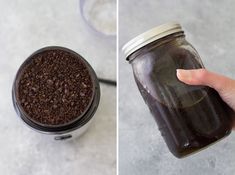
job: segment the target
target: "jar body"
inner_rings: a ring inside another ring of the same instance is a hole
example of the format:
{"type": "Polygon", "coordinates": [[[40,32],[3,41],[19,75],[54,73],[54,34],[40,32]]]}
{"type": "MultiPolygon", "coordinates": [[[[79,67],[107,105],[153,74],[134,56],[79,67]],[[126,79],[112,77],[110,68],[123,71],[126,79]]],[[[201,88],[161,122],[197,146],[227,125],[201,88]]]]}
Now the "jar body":
{"type": "Polygon", "coordinates": [[[156,41],[147,45],[135,52],[129,57],[133,70],[134,76],[140,92],[156,121],[162,136],[171,152],[177,157],[182,157],[195,152],[213,143],[229,134],[231,131],[231,120],[230,116],[231,110],[222,100],[216,91],[211,88],[204,86],[191,86],[179,81],[176,76],[176,69],[196,69],[203,68],[203,65],[199,56],[195,49],[185,40],[183,33],[178,33],[161,39],[160,41],[156,41]]]}

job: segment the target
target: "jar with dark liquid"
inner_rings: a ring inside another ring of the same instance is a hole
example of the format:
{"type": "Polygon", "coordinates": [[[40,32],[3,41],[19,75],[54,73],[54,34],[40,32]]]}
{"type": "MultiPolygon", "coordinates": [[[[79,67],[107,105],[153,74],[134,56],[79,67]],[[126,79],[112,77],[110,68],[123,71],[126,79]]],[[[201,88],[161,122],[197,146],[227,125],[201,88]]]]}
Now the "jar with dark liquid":
{"type": "Polygon", "coordinates": [[[202,62],[197,52],[190,43],[186,42],[184,33],[180,25],[176,23],[168,23],[155,28],[138,36],[126,44],[123,48],[126,58],[132,66],[135,80],[142,96],[148,106],[169,149],[176,157],[180,158],[200,150],[230,134],[231,130],[231,110],[220,97],[218,93],[212,88],[205,86],[191,86],[179,81],[176,75],[176,69],[196,69],[203,68],[202,62]]]}

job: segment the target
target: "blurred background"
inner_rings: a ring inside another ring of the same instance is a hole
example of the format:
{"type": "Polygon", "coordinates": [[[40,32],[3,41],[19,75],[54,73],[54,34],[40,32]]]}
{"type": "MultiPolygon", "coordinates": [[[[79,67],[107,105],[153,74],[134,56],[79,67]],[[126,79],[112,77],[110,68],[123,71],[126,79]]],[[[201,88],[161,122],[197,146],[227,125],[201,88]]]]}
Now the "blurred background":
{"type": "Polygon", "coordinates": [[[119,63],[119,174],[122,175],[182,175],[196,175],[200,174],[207,175],[229,175],[234,174],[235,170],[235,132],[228,137],[207,149],[191,156],[180,160],[174,157],[168,150],[162,138],[155,122],[141,96],[134,81],[131,67],[125,59],[121,49],[124,44],[137,35],[142,33],[158,25],[171,21],[177,21],[182,25],[186,35],[186,39],[196,48],[199,53],[206,68],[212,71],[217,72],[235,79],[235,34],[234,30],[235,26],[235,15],[234,11],[235,5],[235,1],[231,0],[223,1],[216,0],[214,1],[206,0],[202,1],[188,0],[151,0],[147,1],[125,0],[119,0],[119,50],[120,54],[119,63]]]}
{"type": "Polygon", "coordinates": [[[71,49],[82,55],[91,65],[94,69],[99,77],[114,80],[116,79],[116,16],[113,12],[116,7],[116,2],[113,0],[88,0],[84,2],[77,0],[49,0],[45,1],[37,0],[14,0],[8,1],[4,0],[0,0],[0,133],[1,131],[0,142],[1,146],[0,153],[0,170],[1,174],[10,175],[14,174],[23,175],[50,175],[54,174],[65,175],[83,174],[96,175],[107,175],[116,174],[116,88],[101,84],[101,101],[93,123],[87,133],[80,138],[63,142],[58,142],[51,140],[45,136],[37,133],[28,128],[17,116],[12,105],[11,92],[14,77],[20,65],[30,54],[39,49],[46,46],[55,45],[66,47],[71,49]]]}

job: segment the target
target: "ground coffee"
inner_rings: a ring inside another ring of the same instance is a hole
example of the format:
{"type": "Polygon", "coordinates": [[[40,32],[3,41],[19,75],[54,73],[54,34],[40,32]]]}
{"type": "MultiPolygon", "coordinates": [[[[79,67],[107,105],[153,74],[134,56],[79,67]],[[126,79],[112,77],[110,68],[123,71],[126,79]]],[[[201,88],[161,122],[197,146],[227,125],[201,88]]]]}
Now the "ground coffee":
{"type": "Polygon", "coordinates": [[[45,50],[33,55],[26,65],[22,69],[19,80],[18,90],[18,99],[21,106],[29,118],[31,120],[41,125],[54,126],[67,124],[79,119],[89,106],[92,100],[93,94],[93,82],[88,68],[83,59],[78,55],[62,49],[54,49],[52,50],[45,50]]]}

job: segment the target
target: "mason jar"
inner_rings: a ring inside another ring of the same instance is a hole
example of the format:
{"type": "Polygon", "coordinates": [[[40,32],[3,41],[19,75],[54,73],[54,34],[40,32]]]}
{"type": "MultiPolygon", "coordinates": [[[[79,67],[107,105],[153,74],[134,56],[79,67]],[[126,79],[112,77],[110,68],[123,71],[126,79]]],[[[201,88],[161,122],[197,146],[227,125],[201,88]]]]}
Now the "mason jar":
{"type": "Polygon", "coordinates": [[[231,130],[231,119],[230,115],[231,109],[222,100],[217,92],[212,88],[205,86],[190,86],[178,80],[176,73],[176,69],[199,69],[204,67],[199,55],[195,49],[190,43],[186,41],[184,32],[179,23],[168,23],[152,29],[138,36],[127,43],[123,48],[126,59],[131,64],[135,80],[139,90],[145,102],[149,108],[169,149],[176,157],[180,158],[200,150],[230,134],[231,130]]]}
{"type": "Polygon", "coordinates": [[[88,62],[79,54],[69,49],[63,47],[55,46],[50,46],[38,50],[28,57],[23,63],[20,67],[15,77],[12,90],[12,98],[14,107],[16,112],[21,120],[28,126],[32,129],[40,133],[50,137],[55,140],[66,140],[72,138],[81,136],[89,127],[93,120],[94,116],[99,104],[100,98],[100,88],[98,79],[95,72],[88,62]],[[68,53],[74,56],[74,58],[79,59],[84,65],[88,71],[93,85],[92,88],[92,92],[91,99],[85,110],[78,116],[73,120],[67,123],[63,124],[54,125],[50,125],[33,120],[29,113],[24,109],[19,98],[19,87],[20,81],[22,77],[23,72],[28,65],[32,63],[35,55],[49,51],[53,51],[57,50],[68,53]]]}

